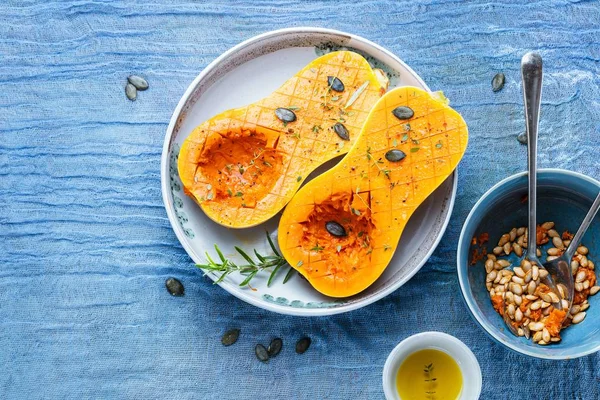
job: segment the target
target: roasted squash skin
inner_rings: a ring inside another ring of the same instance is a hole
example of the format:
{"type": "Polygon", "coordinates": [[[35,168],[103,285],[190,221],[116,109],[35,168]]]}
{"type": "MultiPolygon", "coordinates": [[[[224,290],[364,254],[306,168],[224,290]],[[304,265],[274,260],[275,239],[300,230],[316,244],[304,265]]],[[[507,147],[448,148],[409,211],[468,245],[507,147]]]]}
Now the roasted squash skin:
{"type": "Polygon", "coordinates": [[[417,208],[456,168],[466,149],[468,140],[467,125],[458,113],[430,93],[414,87],[401,87],[387,92],[377,103],[369,114],[359,138],[344,158],[333,168],[309,182],[298,192],[287,206],[280,220],[278,231],[279,246],[286,260],[320,292],[331,297],[347,297],[365,290],[380,276],[390,262],[408,220],[417,208]],[[340,229],[330,232],[326,223],[333,221],[343,227],[345,235],[340,235],[340,229]],[[394,115],[394,109],[402,119],[394,115]]]}
{"type": "Polygon", "coordinates": [[[351,51],[340,51],[327,54],[316,59],[283,84],[280,88],[262,100],[241,108],[229,110],[215,116],[198,126],[183,143],[178,157],[178,170],[185,192],[197,202],[209,218],[222,225],[233,228],[251,227],[264,222],[275,215],[289,202],[309,173],[330,159],[346,153],[355,141],[371,108],[382,95],[387,87],[362,56],[351,51]],[[278,107],[294,113],[295,121],[285,122],[276,116],[278,107]],[[340,81],[344,88],[340,92],[340,81]]]}

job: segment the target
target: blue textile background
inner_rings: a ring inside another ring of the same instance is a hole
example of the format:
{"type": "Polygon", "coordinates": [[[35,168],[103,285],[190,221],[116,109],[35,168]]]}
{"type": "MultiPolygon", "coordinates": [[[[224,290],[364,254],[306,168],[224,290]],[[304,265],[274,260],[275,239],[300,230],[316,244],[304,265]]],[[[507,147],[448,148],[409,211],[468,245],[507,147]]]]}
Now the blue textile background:
{"type": "Polygon", "coordinates": [[[459,293],[455,268],[455,250],[461,225],[477,198],[498,180],[525,168],[525,149],[515,138],[524,129],[518,61],[526,50],[539,49],[546,63],[539,154],[541,167],[559,166],[600,178],[599,148],[600,118],[600,4],[595,1],[510,2],[425,0],[311,1],[170,2],[78,1],[69,2],[8,0],[0,4],[0,342],[0,399],[124,398],[231,399],[382,399],[381,372],[387,354],[401,340],[419,331],[438,330],[453,334],[471,347],[480,361],[484,381],[482,398],[600,399],[600,354],[563,362],[531,360],[493,343],[471,319],[459,293]],[[359,34],[390,49],[416,70],[434,90],[443,90],[470,126],[471,143],[459,168],[459,188],[452,220],[441,244],[425,267],[396,293],[359,311],[326,318],[301,318],[276,315],[245,304],[209,282],[195,269],[171,229],[161,201],[159,166],[163,139],[171,113],[188,84],[207,64],[228,48],[260,32],[291,26],[323,26],[359,34]],[[266,365],[256,361],[252,349],[257,342],[268,343],[275,335],[284,338],[283,353],[266,365]],[[130,72],[147,76],[151,87],[134,102],[126,100],[122,85],[130,72]],[[187,288],[184,298],[170,297],[163,285],[168,276],[179,277],[187,288]],[[219,343],[222,333],[233,326],[243,329],[237,345],[226,348],[219,343]],[[313,345],[304,356],[295,355],[292,344],[303,334],[313,338],[313,345]],[[492,94],[490,80],[499,70],[507,74],[505,90],[492,94]]]}

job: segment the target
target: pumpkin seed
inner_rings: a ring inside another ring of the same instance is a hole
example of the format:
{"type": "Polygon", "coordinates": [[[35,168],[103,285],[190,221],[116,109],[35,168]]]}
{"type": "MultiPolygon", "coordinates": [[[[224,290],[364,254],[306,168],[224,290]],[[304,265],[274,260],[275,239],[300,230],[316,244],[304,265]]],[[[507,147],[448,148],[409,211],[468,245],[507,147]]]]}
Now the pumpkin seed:
{"type": "Polygon", "coordinates": [[[311,342],[311,339],[307,337],[302,337],[296,344],[296,353],[301,354],[302,354],[307,351],[310,346],[311,342]]]}
{"type": "Polygon", "coordinates": [[[142,91],[146,90],[149,86],[147,81],[143,78],[139,76],[135,75],[131,75],[127,78],[129,83],[133,85],[137,90],[142,91]]]}
{"type": "Polygon", "coordinates": [[[587,255],[589,251],[588,248],[582,245],[577,248],[577,252],[582,255],[587,255]]]}
{"type": "Polygon", "coordinates": [[[576,282],[583,282],[587,276],[585,271],[583,269],[576,274],[576,279],[575,277],[576,282]]]}
{"type": "Polygon", "coordinates": [[[177,279],[171,277],[166,280],[165,285],[169,293],[174,296],[183,296],[184,294],[184,287],[182,283],[177,279]]]}
{"type": "Polygon", "coordinates": [[[221,339],[221,343],[225,346],[229,346],[235,343],[238,339],[240,333],[240,329],[235,328],[237,329],[231,329],[226,332],[225,333],[222,337],[221,339]]]}
{"type": "Polygon", "coordinates": [[[327,78],[328,86],[334,91],[338,92],[342,92],[346,89],[343,83],[339,78],[332,76],[328,76],[327,78]]]}
{"type": "Polygon", "coordinates": [[[280,352],[282,348],[283,343],[282,339],[278,338],[274,338],[271,342],[268,347],[267,350],[269,357],[273,357],[277,356],[280,352]]]}
{"type": "Polygon", "coordinates": [[[590,295],[594,295],[597,294],[600,290],[600,286],[597,285],[590,288],[590,295]]]}
{"type": "Polygon", "coordinates": [[[545,222],[541,225],[544,230],[548,230],[553,228],[555,224],[554,222],[550,221],[546,222],[545,222]]]}
{"type": "Polygon", "coordinates": [[[135,101],[137,97],[137,90],[135,86],[130,83],[128,83],[125,88],[125,92],[128,99],[132,101],[135,101]]]}
{"type": "Polygon", "coordinates": [[[544,328],[544,324],[541,322],[530,322],[528,326],[531,332],[532,331],[536,331],[534,332],[540,331],[544,328]]]}
{"type": "Polygon", "coordinates": [[[349,133],[345,126],[341,123],[337,122],[333,127],[334,130],[337,135],[343,140],[348,141],[350,140],[349,133]]]}
{"type": "Polygon", "coordinates": [[[294,122],[296,119],[296,115],[294,112],[287,108],[278,108],[274,111],[278,119],[285,123],[294,122]]]}
{"type": "Polygon", "coordinates": [[[556,230],[555,229],[551,229],[547,231],[548,236],[552,238],[556,237],[560,237],[560,236],[556,230]]]}
{"type": "Polygon", "coordinates": [[[345,237],[348,235],[347,234],[343,226],[335,221],[327,221],[325,225],[327,231],[332,235],[338,237],[345,237]]]}
{"type": "Polygon", "coordinates": [[[388,161],[393,162],[398,162],[402,160],[406,157],[406,155],[403,151],[395,149],[392,149],[385,153],[385,157],[388,161]]]}
{"type": "Polygon", "coordinates": [[[583,321],[586,316],[586,312],[583,312],[583,311],[574,315],[572,320],[573,324],[577,324],[583,321]]]}
{"type": "Polygon", "coordinates": [[[264,363],[268,362],[269,358],[269,355],[267,349],[261,344],[257,344],[255,348],[255,352],[256,356],[260,361],[264,363]]]}
{"type": "Polygon", "coordinates": [[[496,92],[501,91],[505,83],[505,75],[502,73],[497,73],[493,78],[491,83],[493,92],[496,92]]]}
{"type": "Polygon", "coordinates": [[[393,115],[397,118],[401,120],[406,120],[411,118],[414,116],[414,112],[410,107],[404,106],[400,106],[392,110],[393,115]]]}
{"type": "Polygon", "coordinates": [[[561,238],[559,237],[553,237],[552,240],[553,246],[560,250],[563,250],[565,247],[561,238]]]}
{"type": "Polygon", "coordinates": [[[499,246],[505,247],[503,246],[508,243],[510,239],[510,235],[508,234],[503,234],[500,239],[498,243],[498,247],[499,246]]]}

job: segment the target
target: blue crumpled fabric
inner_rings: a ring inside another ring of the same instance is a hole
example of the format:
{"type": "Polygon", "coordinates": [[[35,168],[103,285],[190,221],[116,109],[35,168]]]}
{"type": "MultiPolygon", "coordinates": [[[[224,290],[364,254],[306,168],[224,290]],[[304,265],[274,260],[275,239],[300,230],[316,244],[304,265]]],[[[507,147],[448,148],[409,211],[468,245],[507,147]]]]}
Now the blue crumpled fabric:
{"type": "Polygon", "coordinates": [[[449,2],[440,0],[323,2],[311,1],[170,2],[76,1],[71,2],[5,0],[0,6],[0,271],[0,398],[5,399],[152,399],[382,399],[381,371],[389,351],[406,336],[428,330],[446,331],[464,341],[477,355],[483,371],[483,398],[600,399],[600,354],[562,362],[533,360],[511,352],[490,340],[471,318],[460,296],[455,269],[455,251],[461,226],[474,202],[495,182],[525,168],[525,149],[515,138],[524,129],[519,70],[520,56],[532,48],[541,51],[545,61],[545,82],[540,131],[539,165],[565,167],[600,179],[598,136],[600,132],[600,4],[594,1],[449,2]],[[459,169],[459,185],[453,217],[442,242],[424,268],[397,292],[372,305],[347,314],[320,318],[301,318],[278,315],[247,305],[213,284],[195,269],[171,229],[161,199],[159,166],[164,135],[171,113],[188,84],[215,57],[240,41],[269,30],[292,26],[320,26],[353,32],[389,48],[414,68],[434,90],[443,90],[470,126],[471,142],[459,169]],[[285,341],[282,353],[266,365],[255,360],[253,346],[279,336],[285,341]],[[151,87],[132,103],[123,96],[125,76],[135,72],[147,76],[151,87]],[[185,284],[186,294],[180,298],[169,296],[163,285],[168,276],[176,276],[185,284]],[[225,329],[241,327],[240,340],[232,347],[223,347],[219,340],[225,329]],[[304,334],[313,338],[312,347],[302,356],[295,355],[292,344],[304,334]],[[499,71],[506,73],[506,87],[496,94],[491,91],[490,79],[499,71]]]}

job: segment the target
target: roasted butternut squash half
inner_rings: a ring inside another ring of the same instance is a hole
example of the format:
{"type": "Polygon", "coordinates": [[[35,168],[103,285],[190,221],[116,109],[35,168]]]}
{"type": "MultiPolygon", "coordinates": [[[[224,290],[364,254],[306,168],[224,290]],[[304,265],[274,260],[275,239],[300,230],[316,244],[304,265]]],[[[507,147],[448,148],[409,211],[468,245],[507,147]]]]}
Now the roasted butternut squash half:
{"type": "Polygon", "coordinates": [[[362,129],[361,135],[345,157],[334,167],[305,185],[286,207],[279,224],[278,237],[280,248],[286,260],[320,292],[331,297],[346,297],[359,293],[371,285],[382,273],[390,262],[408,220],[417,208],[456,168],[466,149],[468,140],[467,126],[460,115],[431,93],[412,87],[401,87],[386,93],[372,109],[362,129]]]}
{"type": "Polygon", "coordinates": [[[252,227],[265,221],[277,214],[289,201],[310,173],[325,162],[348,151],[357,138],[371,108],[387,89],[387,82],[383,74],[376,73],[361,55],[348,51],[338,51],[317,58],[291,78],[272,94],[257,102],[241,108],[229,110],[217,115],[198,126],[183,143],[178,157],[178,170],[185,192],[197,202],[209,218],[222,225],[234,228],[252,227]]]}

